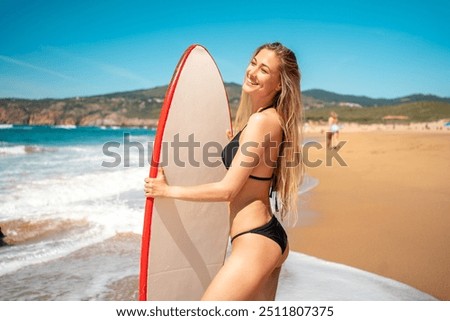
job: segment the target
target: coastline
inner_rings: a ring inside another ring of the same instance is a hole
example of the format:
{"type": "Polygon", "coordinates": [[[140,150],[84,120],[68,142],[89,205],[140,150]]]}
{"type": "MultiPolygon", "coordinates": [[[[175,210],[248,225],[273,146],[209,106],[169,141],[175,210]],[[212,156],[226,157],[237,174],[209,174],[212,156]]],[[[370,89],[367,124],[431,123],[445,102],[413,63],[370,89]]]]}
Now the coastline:
{"type": "MultiPolygon", "coordinates": [[[[142,192],[135,188],[135,183],[147,170],[137,168],[137,158],[132,168],[119,168],[115,171],[93,172],[90,164],[101,161],[96,152],[98,148],[87,143],[92,136],[96,142],[104,131],[87,131],[91,136],[81,138],[84,145],[68,146],[54,140],[55,148],[47,143],[32,152],[9,150],[2,159],[5,172],[12,175],[3,177],[4,185],[11,192],[4,191],[3,215],[10,215],[14,221],[16,211],[24,221],[19,224],[27,232],[16,234],[17,227],[10,229],[5,224],[1,224],[14,246],[3,248],[2,267],[13,259],[22,265],[12,272],[1,276],[0,298],[4,300],[136,300],[139,267],[141,220],[144,202],[142,192]],[[52,176],[38,170],[32,178],[33,184],[21,187],[18,173],[7,170],[16,163],[25,164],[31,161],[42,163],[43,159],[52,165],[52,176]],[[60,162],[66,164],[70,160],[72,179],[67,179],[60,162]],[[92,243],[92,237],[106,232],[104,241],[92,243]],[[87,245],[73,252],[72,244],[79,244],[80,240],[87,245]],[[54,260],[44,254],[60,253],[54,260]],[[67,291],[67,280],[76,280],[67,291]],[[37,213],[28,209],[39,207],[37,213]],[[18,240],[17,235],[30,238],[18,240]],[[71,194],[70,198],[57,196],[71,194]],[[58,245],[55,249],[48,244],[58,245]]],[[[391,248],[373,251],[373,243],[380,243],[387,232],[374,224],[374,217],[367,218],[354,211],[366,206],[364,202],[379,202],[379,191],[362,201],[356,197],[365,191],[355,191],[353,173],[340,170],[358,169],[370,173],[372,159],[386,162],[386,155],[407,155],[419,168],[418,173],[425,176],[434,173],[430,182],[423,180],[414,184],[409,181],[403,187],[412,189],[414,201],[421,199],[429,210],[412,215],[414,221],[434,219],[450,208],[448,203],[442,202],[440,210],[427,204],[432,199],[428,193],[448,194],[448,170],[441,166],[447,164],[448,154],[443,154],[447,148],[449,135],[442,132],[404,132],[381,131],[374,126],[363,129],[370,132],[357,133],[355,124],[355,133],[350,133],[347,125],[340,138],[349,142],[342,148],[343,158],[350,163],[347,168],[333,167],[307,168],[305,183],[302,188],[299,224],[297,230],[290,230],[291,250],[302,253],[291,253],[280,281],[280,298],[291,299],[388,300],[429,300],[425,292],[443,300],[435,293],[399,277],[387,276],[402,283],[396,284],[379,276],[386,275],[377,269],[387,261],[395,265],[389,269],[399,269],[398,264],[382,251],[393,252],[391,248]],[[423,163],[430,157],[437,157],[431,152],[439,154],[444,162],[423,171],[423,163]],[[359,256],[366,265],[357,265],[346,256],[359,256]],[[402,143],[395,148],[387,134],[392,135],[402,143]],[[410,289],[402,290],[404,282],[423,292],[417,293],[410,289]],[[363,220],[372,224],[370,231],[364,231],[363,220]],[[370,275],[353,270],[352,266],[374,273],[370,275]],[[438,177],[442,179],[442,188],[433,187],[438,177]],[[364,258],[368,247],[376,257],[364,258]],[[348,189],[347,194],[335,193],[337,181],[339,192],[348,189]],[[370,157],[361,164],[357,162],[360,157],[370,157]],[[354,208],[346,213],[343,207],[354,208]],[[358,139],[362,141],[363,147],[357,145],[358,139]],[[361,229],[355,232],[355,225],[361,229]],[[349,200],[359,200],[353,204],[349,200]],[[369,151],[367,141],[371,142],[369,151]]],[[[441,268],[449,266],[445,257],[438,262],[448,241],[444,234],[448,221],[439,217],[441,230],[436,229],[437,223],[433,222],[418,232],[399,233],[395,229],[404,228],[406,214],[400,212],[396,221],[389,221],[389,216],[381,218],[373,208],[372,215],[397,233],[396,237],[408,242],[408,238],[425,237],[429,240],[414,240],[415,252],[407,247],[399,248],[405,252],[418,253],[421,265],[426,266],[433,282],[426,280],[427,284],[447,283],[448,274],[441,268]],[[440,234],[440,246],[433,245],[440,234]],[[442,275],[434,275],[436,265],[442,275]],[[425,256],[424,251],[436,253],[425,256]]],[[[306,141],[324,143],[323,128],[318,127],[305,134],[306,141]]],[[[423,268],[413,261],[413,269],[407,267],[403,272],[419,280],[423,277],[414,268],[423,268]]],[[[323,150],[311,150],[311,160],[323,158],[323,150]]],[[[393,179],[376,173],[375,178],[381,180],[393,179]]],[[[108,135],[115,137],[118,131],[112,127],[108,135]]],[[[364,185],[364,190],[374,187],[372,182],[364,185]]],[[[36,137],[36,144],[42,144],[42,136],[36,137]]],[[[398,197],[396,190],[388,201],[398,197]]],[[[58,133],[73,132],[58,128],[58,133]]],[[[85,129],[71,128],[85,134],[85,129]]],[[[411,260],[403,259],[405,267],[411,260]]],[[[47,128],[53,133],[57,129],[47,128]]],[[[402,173],[410,172],[406,167],[402,173]]]]}
{"type": "MultiPolygon", "coordinates": [[[[450,157],[450,131],[444,128],[426,126],[422,124],[415,128],[386,125],[346,125],[340,134],[340,141],[347,141],[338,152],[347,166],[340,164],[334,158],[330,167],[326,165],[326,149],[311,148],[308,152],[309,160],[324,160],[320,166],[310,166],[306,168],[306,174],[318,179],[320,184],[301,198],[300,212],[315,213],[308,223],[289,229],[292,250],[330,261],[344,264],[396,280],[414,287],[441,300],[450,300],[450,259],[447,248],[450,243],[450,234],[447,229],[450,225],[450,201],[448,197],[450,190],[450,175],[448,161],[450,157]]],[[[325,126],[305,129],[304,137],[325,146],[325,126]]]]}

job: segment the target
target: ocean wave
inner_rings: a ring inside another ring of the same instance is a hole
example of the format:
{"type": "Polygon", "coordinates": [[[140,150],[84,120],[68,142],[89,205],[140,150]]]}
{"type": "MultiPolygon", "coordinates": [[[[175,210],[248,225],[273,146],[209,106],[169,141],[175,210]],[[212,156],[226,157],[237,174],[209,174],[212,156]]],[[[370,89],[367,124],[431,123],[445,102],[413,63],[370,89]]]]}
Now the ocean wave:
{"type": "Polygon", "coordinates": [[[11,124],[0,124],[0,129],[8,129],[13,128],[13,125],[11,124]]]}
{"type": "Polygon", "coordinates": [[[102,126],[97,127],[102,130],[116,130],[123,129],[122,127],[118,126],[106,126],[102,125],[102,126]]]}
{"type": "Polygon", "coordinates": [[[43,263],[66,256],[75,251],[95,243],[101,242],[105,239],[98,227],[81,230],[75,229],[67,233],[60,233],[57,237],[54,235],[50,238],[45,238],[36,242],[27,242],[11,246],[5,246],[0,253],[0,275],[8,274],[24,267],[35,264],[43,263]]]}
{"type": "Polygon", "coordinates": [[[48,239],[52,239],[57,238],[57,236],[71,230],[75,229],[86,228],[88,224],[87,220],[52,219],[48,218],[46,219],[31,221],[22,219],[3,222],[1,224],[2,231],[6,237],[5,242],[10,245],[18,245],[26,243],[34,243],[48,239]]]}
{"type": "Polygon", "coordinates": [[[52,126],[52,128],[61,129],[68,129],[68,130],[72,129],[76,129],[78,127],[75,125],[54,125],[56,126],[52,126]]]}
{"type": "MultiPolygon", "coordinates": [[[[128,127],[112,126],[98,126],[100,127],[96,127],[103,130],[116,130],[128,128],[132,129],[132,127],[128,127]]],[[[135,129],[139,129],[138,127],[135,129]]]]}
{"type": "MultiPolygon", "coordinates": [[[[21,268],[35,264],[44,263],[55,259],[64,257],[76,251],[98,243],[115,236],[127,233],[140,234],[144,202],[141,209],[132,209],[123,201],[111,199],[100,202],[62,205],[58,207],[52,206],[52,212],[49,207],[44,207],[38,212],[20,219],[0,220],[0,225],[6,237],[5,241],[12,246],[4,246],[0,252],[0,275],[13,272],[21,268]]],[[[16,217],[21,216],[18,211],[16,217]]]]}
{"type": "Polygon", "coordinates": [[[47,152],[51,152],[57,150],[54,148],[43,147],[31,145],[18,145],[16,146],[0,146],[0,155],[21,155],[34,153],[47,152]]]}
{"type": "Polygon", "coordinates": [[[72,153],[84,154],[87,157],[94,157],[98,155],[100,157],[104,156],[102,150],[101,146],[93,145],[73,145],[53,147],[49,146],[27,145],[13,145],[8,143],[0,142],[0,155],[22,155],[35,153],[52,152],[61,151],[69,155],[73,155],[72,153]]]}
{"type": "Polygon", "coordinates": [[[15,155],[26,154],[25,147],[25,146],[21,145],[23,146],[16,146],[0,147],[0,155],[2,154],[11,155],[15,155]]]}
{"type": "Polygon", "coordinates": [[[14,192],[2,196],[3,200],[0,204],[0,211],[3,217],[11,217],[31,215],[42,213],[47,213],[67,211],[70,213],[72,205],[84,202],[103,202],[106,198],[115,197],[130,190],[134,190],[142,187],[142,183],[147,171],[145,168],[129,168],[122,170],[108,171],[106,170],[74,176],[70,173],[53,178],[38,179],[31,181],[25,181],[17,185],[14,192]]]}

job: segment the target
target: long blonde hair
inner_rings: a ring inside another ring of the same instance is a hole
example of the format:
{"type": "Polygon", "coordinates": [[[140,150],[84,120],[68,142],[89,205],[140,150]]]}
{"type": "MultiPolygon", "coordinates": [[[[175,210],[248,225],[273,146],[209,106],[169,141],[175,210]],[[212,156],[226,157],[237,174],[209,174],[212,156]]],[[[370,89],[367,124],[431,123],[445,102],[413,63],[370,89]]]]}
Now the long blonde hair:
{"type": "MultiPolygon", "coordinates": [[[[301,98],[300,82],[301,76],[296,57],[293,51],[292,51],[280,43],[276,42],[262,45],[255,52],[252,57],[253,58],[263,49],[271,50],[275,52],[280,61],[281,90],[274,98],[273,104],[278,112],[283,133],[283,141],[280,147],[277,163],[274,173],[275,180],[272,186],[277,192],[277,197],[281,204],[279,213],[281,220],[286,221],[290,225],[295,224],[297,219],[297,204],[299,188],[302,182],[304,167],[301,152],[303,109],[301,98]]],[[[235,124],[237,129],[242,129],[245,125],[252,113],[252,108],[249,96],[242,90],[240,104],[236,116],[235,124]]]]}

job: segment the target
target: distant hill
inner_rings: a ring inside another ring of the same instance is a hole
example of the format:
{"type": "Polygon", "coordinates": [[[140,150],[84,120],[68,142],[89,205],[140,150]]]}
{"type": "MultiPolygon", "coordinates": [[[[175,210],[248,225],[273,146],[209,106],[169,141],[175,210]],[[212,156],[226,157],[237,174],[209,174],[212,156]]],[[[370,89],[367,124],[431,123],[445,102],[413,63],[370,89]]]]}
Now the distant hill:
{"type": "MultiPolygon", "coordinates": [[[[108,99],[121,98],[133,100],[146,100],[155,98],[160,99],[164,99],[168,86],[160,86],[148,89],[137,90],[124,92],[109,93],[109,94],[84,97],[82,98],[86,100],[93,99],[102,99],[106,98],[108,99]]],[[[234,83],[225,83],[225,86],[229,100],[238,103],[240,98],[241,89],[241,85],[234,83]]]]}
{"type": "Polygon", "coordinates": [[[378,98],[371,98],[366,96],[344,95],[331,92],[319,89],[312,89],[301,92],[306,99],[311,98],[325,105],[339,105],[339,102],[345,106],[345,102],[350,105],[355,104],[360,105],[360,107],[368,107],[385,106],[425,101],[437,101],[450,103],[450,98],[443,98],[438,96],[432,95],[416,94],[398,98],[390,99],[378,98]]]}
{"type": "Polygon", "coordinates": [[[345,106],[334,107],[330,106],[322,108],[316,108],[305,110],[305,121],[327,122],[331,111],[337,112],[340,121],[345,122],[366,123],[364,124],[375,123],[379,123],[390,122],[383,119],[387,116],[406,116],[406,119],[399,121],[403,123],[418,122],[432,122],[442,120],[450,121],[450,103],[439,101],[419,101],[395,105],[366,108],[357,108],[345,106]]]}
{"type": "MultiPolygon", "coordinates": [[[[157,122],[162,105],[168,86],[159,86],[154,88],[83,97],[77,97],[62,99],[42,99],[36,100],[9,98],[0,100],[0,124],[58,125],[103,126],[155,126],[157,122]]],[[[233,117],[240,98],[241,86],[233,83],[226,83],[225,85],[233,117]]]]}
{"type": "MultiPolygon", "coordinates": [[[[44,99],[34,100],[10,98],[6,99],[0,99],[0,124],[60,125],[101,126],[154,126],[157,122],[164,97],[168,86],[159,86],[153,88],[85,97],[78,97],[62,99],[44,99]]],[[[338,111],[341,120],[345,121],[346,117],[354,121],[369,122],[375,122],[380,121],[379,115],[393,112],[402,113],[411,113],[415,115],[411,120],[420,119],[450,118],[450,98],[444,98],[432,95],[424,95],[420,94],[392,99],[376,99],[364,96],[344,95],[317,89],[303,91],[303,101],[306,111],[306,119],[323,119],[331,109],[338,111]],[[378,108],[365,108],[365,107],[385,106],[386,110],[378,108]],[[413,106],[413,108],[395,107],[404,105],[413,106]],[[420,116],[421,112],[427,117],[420,116]],[[357,108],[362,110],[356,112],[357,108]]],[[[225,83],[225,85],[233,117],[237,108],[241,92],[241,85],[234,83],[225,83]]]]}

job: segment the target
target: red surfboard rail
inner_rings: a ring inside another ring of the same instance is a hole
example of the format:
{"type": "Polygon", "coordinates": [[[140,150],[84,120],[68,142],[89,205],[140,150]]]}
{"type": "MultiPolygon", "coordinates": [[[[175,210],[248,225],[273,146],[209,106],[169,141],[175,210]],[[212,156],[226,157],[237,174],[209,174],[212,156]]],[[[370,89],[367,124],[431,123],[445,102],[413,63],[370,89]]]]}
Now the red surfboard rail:
{"type": "MultiPolygon", "coordinates": [[[[162,144],[163,135],[167,119],[169,114],[172,101],[179,78],[184,65],[192,50],[199,45],[195,44],[188,47],[181,58],[176,68],[171,81],[168,87],[161,111],[156,132],[151,163],[149,177],[154,178],[157,176],[162,144]]],[[[153,213],[154,198],[147,198],[145,205],[144,225],[143,230],[141,248],[140,273],[139,284],[139,295],[138,299],[141,301],[147,301],[147,288],[148,272],[150,248],[151,230],[152,217],[153,213]]]]}

